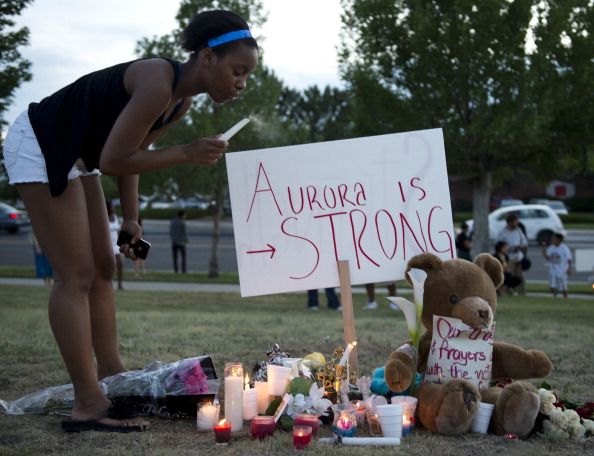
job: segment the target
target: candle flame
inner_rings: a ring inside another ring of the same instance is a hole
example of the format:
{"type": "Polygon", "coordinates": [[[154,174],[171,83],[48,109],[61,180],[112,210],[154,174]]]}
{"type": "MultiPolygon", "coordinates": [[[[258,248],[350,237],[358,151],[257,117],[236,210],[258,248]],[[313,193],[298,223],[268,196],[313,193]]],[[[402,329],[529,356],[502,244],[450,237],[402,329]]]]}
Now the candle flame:
{"type": "Polygon", "coordinates": [[[226,419],[223,419],[219,421],[218,425],[221,426],[226,424],[226,419]]]}
{"type": "Polygon", "coordinates": [[[244,383],[244,390],[248,390],[250,389],[249,384],[249,377],[247,373],[246,372],[244,383]]]}

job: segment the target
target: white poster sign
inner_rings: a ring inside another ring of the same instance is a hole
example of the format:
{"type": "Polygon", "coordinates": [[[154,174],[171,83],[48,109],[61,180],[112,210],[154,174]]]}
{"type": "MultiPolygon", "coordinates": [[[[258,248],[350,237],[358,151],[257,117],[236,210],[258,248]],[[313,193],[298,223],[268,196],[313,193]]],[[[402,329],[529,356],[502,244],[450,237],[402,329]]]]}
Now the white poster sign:
{"type": "Polygon", "coordinates": [[[237,258],[242,296],[250,296],[339,286],[337,260],[349,260],[351,284],[391,281],[403,278],[406,264],[411,257],[423,252],[431,252],[446,260],[455,256],[454,235],[443,138],[441,129],[232,153],[226,156],[237,258]]]}
{"type": "Polygon", "coordinates": [[[433,331],[425,378],[425,382],[436,383],[446,383],[453,379],[461,379],[470,381],[480,388],[488,385],[491,378],[493,343],[494,339],[495,323],[489,328],[483,329],[473,329],[458,319],[433,315],[433,331]]]}

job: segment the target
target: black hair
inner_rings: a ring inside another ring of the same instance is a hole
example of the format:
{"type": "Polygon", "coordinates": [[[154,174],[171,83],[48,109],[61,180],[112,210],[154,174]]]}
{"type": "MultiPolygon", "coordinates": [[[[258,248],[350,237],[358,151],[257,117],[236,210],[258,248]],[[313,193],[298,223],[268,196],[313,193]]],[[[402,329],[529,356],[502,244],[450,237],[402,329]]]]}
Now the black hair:
{"type": "Polygon", "coordinates": [[[504,241],[500,241],[495,244],[495,252],[500,252],[505,245],[507,245],[507,242],[504,241]]]}
{"type": "Polygon", "coordinates": [[[519,217],[517,213],[513,212],[509,214],[506,219],[506,222],[509,223],[516,220],[519,220],[519,217]]]}
{"type": "Polygon", "coordinates": [[[552,236],[557,238],[559,241],[559,242],[563,242],[564,238],[563,234],[559,233],[554,233],[552,236]]]}
{"type": "MultiPolygon", "coordinates": [[[[240,16],[230,11],[222,10],[213,10],[200,13],[194,16],[183,31],[181,36],[183,49],[189,52],[196,53],[207,47],[209,40],[230,32],[241,30],[250,30],[247,22],[240,16]]],[[[223,56],[231,49],[242,43],[254,48],[258,48],[257,42],[252,38],[242,38],[242,39],[223,44],[212,48],[213,52],[219,57],[223,56]]]]}

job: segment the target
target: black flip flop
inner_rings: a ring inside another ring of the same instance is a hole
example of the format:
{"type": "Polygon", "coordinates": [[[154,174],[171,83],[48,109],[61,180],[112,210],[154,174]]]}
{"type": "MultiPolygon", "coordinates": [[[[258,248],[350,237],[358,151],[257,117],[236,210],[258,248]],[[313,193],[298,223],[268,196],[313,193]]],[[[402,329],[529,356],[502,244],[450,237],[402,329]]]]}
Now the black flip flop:
{"type": "Polygon", "coordinates": [[[98,431],[101,432],[117,432],[121,433],[142,432],[148,427],[140,425],[114,425],[101,422],[99,418],[95,420],[65,420],[61,422],[62,429],[66,432],[98,431]]]}

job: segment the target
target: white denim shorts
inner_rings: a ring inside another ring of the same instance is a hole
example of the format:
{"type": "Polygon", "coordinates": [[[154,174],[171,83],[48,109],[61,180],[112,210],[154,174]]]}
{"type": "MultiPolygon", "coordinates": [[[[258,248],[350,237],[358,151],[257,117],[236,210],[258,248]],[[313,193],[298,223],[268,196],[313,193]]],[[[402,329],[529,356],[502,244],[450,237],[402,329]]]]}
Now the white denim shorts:
{"type": "MultiPolygon", "coordinates": [[[[9,129],[4,142],[3,152],[4,156],[4,163],[9,179],[9,184],[31,183],[35,182],[48,183],[49,181],[44,157],[29,119],[28,112],[24,110],[14,122],[9,129]]],[[[72,180],[82,176],[99,175],[102,173],[97,169],[88,172],[83,162],[80,158],[68,173],[68,180],[72,180]]]]}

